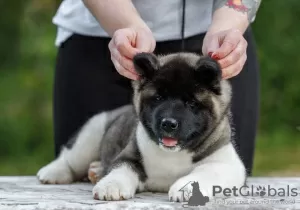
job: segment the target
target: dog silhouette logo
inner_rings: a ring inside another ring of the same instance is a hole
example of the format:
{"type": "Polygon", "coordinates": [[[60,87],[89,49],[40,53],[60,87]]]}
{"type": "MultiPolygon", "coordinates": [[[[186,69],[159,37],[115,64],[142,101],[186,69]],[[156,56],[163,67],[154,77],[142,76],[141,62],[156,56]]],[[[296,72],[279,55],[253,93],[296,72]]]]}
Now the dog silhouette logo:
{"type": "Polygon", "coordinates": [[[189,198],[188,203],[189,206],[205,206],[206,203],[209,202],[209,197],[207,196],[203,196],[203,195],[200,190],[199,185],[199,183],[198,182],[194,182],[191,184],[193,188],[192,191],[192,196],[189,198]]]}
{"type": "Polygon", "coordinates": [[[191,206],[205,206],[208,201],[209,203],[209,198],[208,196],[204,196],[200,190],[199,183],[197,182],[190,182],[188,183],[179,190],[181,191],[185,202],[186,201],[188,202],[182,206],[184,207],[191,206]],[[190,185],[192,188],[192,190],[190,192],[188,186],[190,185]]]}

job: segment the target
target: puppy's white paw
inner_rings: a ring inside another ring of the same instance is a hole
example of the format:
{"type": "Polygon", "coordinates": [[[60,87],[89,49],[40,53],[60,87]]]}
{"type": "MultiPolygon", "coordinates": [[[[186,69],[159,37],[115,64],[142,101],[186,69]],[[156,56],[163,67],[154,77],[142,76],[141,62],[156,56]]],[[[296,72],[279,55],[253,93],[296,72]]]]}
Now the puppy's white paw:
{"type": "Polygon", "coordinates": [[[105,200],[126,200],[134,197],[136,190],[135,184],[132,184],[125,179],[120,178],[120,176],[118,177],[114,177],[114,175],[108,175],[100,180],[95,186],[93,189],[93,195],[94,199],[105,200]]]}
{"type": "Polygon", "coordinates": [[[198,199],[202,199],[202,198],[208,201],[212,196],[209,189],[209,185],[198,182],[197,180],[192,178],[188,176],[179,179],[171,186],[169,191],[168,193],[169,199],[170,201],[179,202],[184,202],[188,201],[191,197],[192,196],[204,196],[201,198],[196,198],[198,199]]]}
{"type": "Polygon", "coordinates": [[[41,183],[46,184],[67,184],[72,183],[74,179],[73,178],[72,173],[69,167],[65,162],[63,159],[56,159],[47,165],[43,167],[38,171],[37,176],[38,179],[41,183]]]}

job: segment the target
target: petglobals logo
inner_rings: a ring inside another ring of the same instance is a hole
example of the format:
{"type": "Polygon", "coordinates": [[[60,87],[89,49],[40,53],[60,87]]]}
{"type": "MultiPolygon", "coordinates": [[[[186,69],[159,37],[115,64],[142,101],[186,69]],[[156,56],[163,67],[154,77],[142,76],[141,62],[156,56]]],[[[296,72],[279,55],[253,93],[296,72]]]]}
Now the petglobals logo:
{"type": "Polygon", "coordinates": [[[288,185],[284,187],[279,188],[275,188],[270,185],[264,186],[260,186],[246,185],[239,188],[235,187],[231,188],[223,188],[220,186],[213,186],[213,196],[217,196],[222,195],[227,197],[240,196],[247,196],[276,197],[295,197],[299,195],[298,189],[296,188],[292,188],[288,185]]]}
{"type": "Polygon", "coordinates": [[[220,186],[212,186],[212,197],[210,198],[204,195],[201,191],[201,187],[199,183],[195,181],[191,181],[186,184],[179,190],[182,194],[183,202],[183,207],[199,206],[214,205],[240,205],[238,204],[245,205],[276,205],[295,204],[295,197],[300,195],[299,191],[300,189],[287,185],[283,187],[277,188],[273,187],[270,185],[245,185],[241,187],[223,188],[220,186]],[[287,198],[289,197],[294,197],[291,199],[287,198]]]}

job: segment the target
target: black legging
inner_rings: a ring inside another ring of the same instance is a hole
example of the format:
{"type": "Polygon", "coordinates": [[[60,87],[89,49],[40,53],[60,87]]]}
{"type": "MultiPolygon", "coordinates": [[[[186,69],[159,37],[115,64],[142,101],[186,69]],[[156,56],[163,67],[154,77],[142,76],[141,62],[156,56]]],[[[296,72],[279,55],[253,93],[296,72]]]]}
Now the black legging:
{"type": "MultiPolygon", "coordinates": [[[[130,81],[117,73],[111,61],[108,46],[109,38],[91,37],[78,35],[74,35],[61,45],[58,51],[57,62],[55,74],[54,95],[54,125],[55,147],[56,156],[59,153],[61,146],[65,144],[91,116],[102,111],[110,110],[131,102],[132,91],[130,81]]],[[[245,32],[245,37],[248,42],[248,48],[247,52],[248,58],[243,70],[240,74],[231,80],[233,87],[233,101],[232,105],[233,119],[235,127],[235,135],[238,151],[243,160],[250,176],[252,169],[254,148],[255,144],[256,129],[258,117],[258,94],[259,84],[258,67],[255,49],[255,45],[250,28],[245,32]]],[[[158,42],[155,53],[163,54],[181,51],[181,40],[174,41],[158,42]]],[[[201,53],[202,43],[204,34],[185,39],[185,51],[201,53]]]]}

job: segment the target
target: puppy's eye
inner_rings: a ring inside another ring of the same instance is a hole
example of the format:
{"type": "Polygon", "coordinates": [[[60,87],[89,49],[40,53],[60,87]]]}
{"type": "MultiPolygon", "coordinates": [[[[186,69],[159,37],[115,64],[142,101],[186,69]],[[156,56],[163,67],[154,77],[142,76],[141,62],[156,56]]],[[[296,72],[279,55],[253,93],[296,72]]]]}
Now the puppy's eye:
{"type": "Polygon", "coordinates": [[[155,94],[155,99],[156,101],[160,101],[164,98],[162,96],[157,94],[156,96],[155,94]]]}
{"type": "Polygon", "coordinates": [[[194,100],[189,100],[191,101],[186,101],[186,105],[191,107],[192,108],[196,106],[196,101],[194,100]]]}

